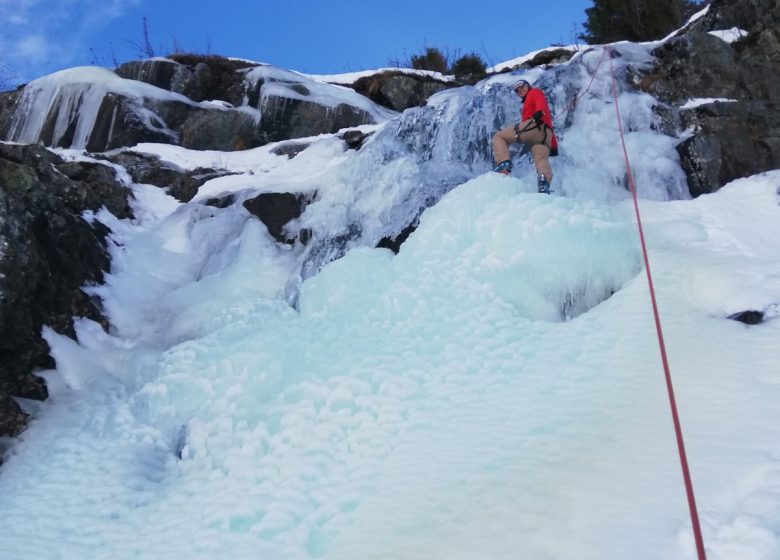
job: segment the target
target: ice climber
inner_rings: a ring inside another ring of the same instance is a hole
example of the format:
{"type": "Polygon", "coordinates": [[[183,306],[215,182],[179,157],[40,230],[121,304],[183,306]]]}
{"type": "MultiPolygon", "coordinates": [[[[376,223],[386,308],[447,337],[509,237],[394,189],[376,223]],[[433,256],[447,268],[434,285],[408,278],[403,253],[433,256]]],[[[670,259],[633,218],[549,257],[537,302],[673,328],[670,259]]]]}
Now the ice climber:
{"type": "Polygon", "coordinates": [[[504,174],[510,174],[513,166],[509,154],[509,145],[518,142],[529,146],[532,154],[538,177],[537,181],[539,193],[550,193],[550,186],[553,176],[549,160],[549,155],[557,155],[557,139],[553,130],[551,115],[545,95],[540,89],[531,86],[527,80],[521,79],[514,83],[513,89],[523,103],[520,123],[504,128],[495,134],[492,141],[495,160],[497,164],[493,171],[504,174]]]}

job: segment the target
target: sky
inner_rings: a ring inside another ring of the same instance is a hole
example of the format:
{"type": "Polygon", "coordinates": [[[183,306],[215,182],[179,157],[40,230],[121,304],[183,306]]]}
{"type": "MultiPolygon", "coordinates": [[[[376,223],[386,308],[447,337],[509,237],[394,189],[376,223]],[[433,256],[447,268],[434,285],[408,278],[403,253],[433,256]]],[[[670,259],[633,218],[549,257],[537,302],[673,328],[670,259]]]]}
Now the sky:
{"type": "Polygon", "coordinates": [[[571,44],[591,2],[587,0],[555,0],[540,7],[529,2],[508,2],[494,6],[471,0],[429,1],[401,0],[391,3],[369,2],[354,0],[266,0],[262,2],[227,0],[218,3],[204,0],[0,0],[0,71],[19,83],[68,67],[93,64],[108,66],[141,57],[142,19],[147,17],[150,41],[157,55],[169,54],[177,44],[181,50],[246,58],[308,73],[329,74],[383,67],[404,61],[431,45],[451,54],[477,52],[490,65],[557,43],[571,44]]]}
{"type": "MultiPolygon", "coordinates": [[[[132,184],[134,219],[118,220],[105,210],[83,216],[111,228],[111,269],[103,285],[85,288],[102,299],[112,330],[77,319],[78,342],[45,329],[57,370],[42,372],[52,396],[44,403],[21,403],[35,418],[7,453],[0,475],[0,557],[27,560],[221,559],[313,560],[466,559],[691,560],[695,553],[656,334],[616,121],[616,107],[626,123],[626,148],[635,177],[665,340],[709,560],[774,560],[780,556],[780,391],[777,341],[780,336],[780,170],[737,180],[713,194],[690,199],[672,138],[659,131],[652,97],[624,84],[615,103],[609,64],[622,76],[648,62],[652,46],[620,43],[606,65],[601,47],[581,52],[559,67],[491,77],[477,85],[441,92],[419,107],[362,129],[373,134],[359,150],[347,150],[337,133],[308,138],[308,147],[290,160],[271,145],[238,152],[193,151],[170,145],[144,144],[129,148],[186,170],[218,165],[233,173],[204,183],[193,202],[182,204],[154,185],[132,184]],[[537,194],[533,165],[518,152],[509,178],[491,172],[485,124],[519,109],[509,85],[521,75],[544,85],[553,106],[564,107],[576,91],[584,94],[557,130],[561,141],[551,196],[537,194]],[[312,228],[310,245],[276,243],[263,224],[247,213],[240,201],[268,191],[310,194],[313,200],[291,229],[312,228]],[[428,208],[397,255],[373,245],[389,229],[400,231],[422,202],[428,208]],[[349,238],[346,254],[302,280],[303,264],[318,254],[338,254],[349,238]],[[748,308],[765,312],[765,323],[749,326],[728,318],[748,308]],[[231,193],[237,201],[221,209],[200,202],[231,193]]],[[[90,68],[73,79],[128,89],[127,83],[90,68]]],[[[75,148],[56,151],[67,159],[97,161],[75,148]]],[[[61,93],[54,78],[35,90],[43,97],[61,93]]],[[[346,89],[318,83],[340,99],[350,102],[346,89]]]]}

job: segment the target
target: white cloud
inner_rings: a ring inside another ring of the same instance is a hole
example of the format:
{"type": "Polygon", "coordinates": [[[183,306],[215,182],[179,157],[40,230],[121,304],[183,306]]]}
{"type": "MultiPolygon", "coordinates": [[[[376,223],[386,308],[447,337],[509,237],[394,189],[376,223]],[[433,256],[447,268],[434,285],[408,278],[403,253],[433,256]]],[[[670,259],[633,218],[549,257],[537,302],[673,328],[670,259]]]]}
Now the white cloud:
{"type": "Polygon", "coordinates": [[[111,22],[142,2],[142,0],[0,0],[0,59],[15,74],[24,80],[76,63],[86,63],[85,56],[90,39],[97,30],[111,22]]]}
{"type": "Polygon", "coordinates": [[[37,63],[43,62],[49,55],[51,51],[47,41],[43,36],[35,34],[36,35],[29,35],[24,37],[16,44],[15,55],[26,60],[37,63]]]}
{"type": "Polygon", "coordinates": [[[30,22],[30,15],[36,6],[40,4],[40,0],[0,0],[0,11],[3,15],[3,21],[0,25],[0,30],[4,27],[3,23],[7,24],[13,26],[21,26],[30,22]]]}

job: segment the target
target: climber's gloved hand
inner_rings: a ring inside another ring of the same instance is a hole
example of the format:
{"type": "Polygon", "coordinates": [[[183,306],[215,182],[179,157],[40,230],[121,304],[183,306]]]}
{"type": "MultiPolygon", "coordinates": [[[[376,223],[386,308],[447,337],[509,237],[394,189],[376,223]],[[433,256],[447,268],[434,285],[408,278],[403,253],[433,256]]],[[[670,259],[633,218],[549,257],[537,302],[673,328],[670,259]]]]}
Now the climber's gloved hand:
{"type": "Polygon", "coordinates": [[[541,126],[543,123],[543,118],[544,114],[543,111],[539,110],[540,111],[535,112],[532,116],[533,119],[538,126],[541,126]]]}

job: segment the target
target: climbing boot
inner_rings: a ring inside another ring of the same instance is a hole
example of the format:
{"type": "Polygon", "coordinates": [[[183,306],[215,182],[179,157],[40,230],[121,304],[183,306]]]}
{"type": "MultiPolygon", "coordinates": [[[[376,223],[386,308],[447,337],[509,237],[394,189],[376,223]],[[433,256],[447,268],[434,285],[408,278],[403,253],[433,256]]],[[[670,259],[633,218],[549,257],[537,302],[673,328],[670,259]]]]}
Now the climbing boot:
{"type": "Polygon", "coordinates": [[[511,174],[512,169],[513,165],[511,160],[505,160],[497,165],[492,171],[502,174],[507,175],[511,174]]]}
{"type": "Polygon", "coordinates": [[[544,175],[540,174],[538,177],[537,186],[538,184],[538,192],[544,194],[550,194],[550,185],[548,181],[544,175]]]}

